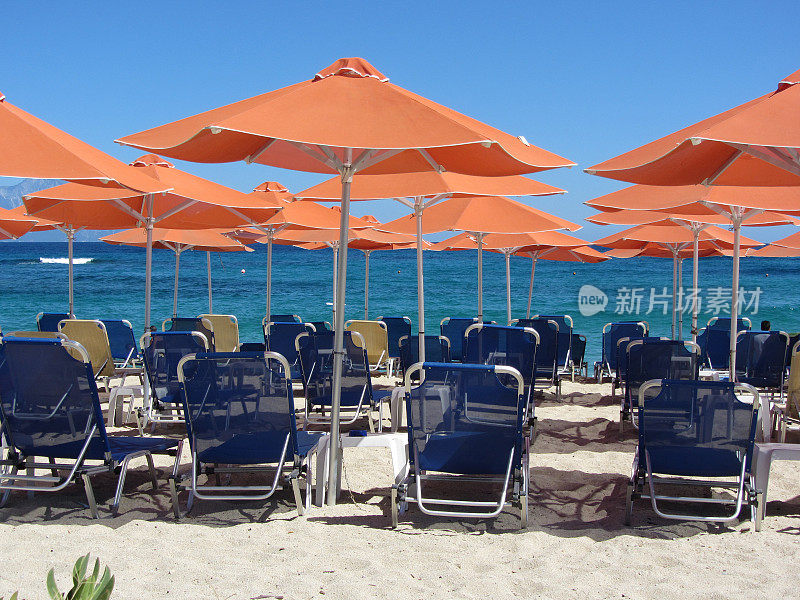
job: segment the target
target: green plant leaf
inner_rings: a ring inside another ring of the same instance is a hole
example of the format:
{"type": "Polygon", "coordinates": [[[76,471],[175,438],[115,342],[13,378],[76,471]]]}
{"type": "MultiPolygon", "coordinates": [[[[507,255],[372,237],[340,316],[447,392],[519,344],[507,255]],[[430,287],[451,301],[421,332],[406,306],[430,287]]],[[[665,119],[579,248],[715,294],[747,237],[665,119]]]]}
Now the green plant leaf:
{"type": "Polygon", "coordinates": [[[10,598],[9,600],[18,600],[18,592],[14,592],[10,598]]]}
{"type": "Polygon", "coordinates": [[[63,600],[63,596],[59,591],[57,586],[55,582],[54,573],[54,569],[51,569],[48,573],[46,581],[47,590],[52,600],[63,600]]]}
{"type": "Polygon", "coordinates": [[[73,569],[72,577],[73,583],[73,589],[75,589],[85,577],[87,567],[90,555],[88,553],[77,560],[73,569]]]}
{"type": "Polygon", "coordinates": [[[111,573],[107,566],[100,580],[95,587],[94,592],[90,597],[89,600],[107,600],[111,595],[115,581],[111,573]]]}

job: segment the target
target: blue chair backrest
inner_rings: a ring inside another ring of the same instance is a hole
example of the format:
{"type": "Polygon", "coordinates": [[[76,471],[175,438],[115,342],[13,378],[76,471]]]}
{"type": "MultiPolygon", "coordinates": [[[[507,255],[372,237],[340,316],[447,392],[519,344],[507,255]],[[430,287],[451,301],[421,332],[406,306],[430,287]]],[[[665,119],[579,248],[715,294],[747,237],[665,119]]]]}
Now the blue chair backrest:
{"type": "Polygon", "coordinates": [[[407,317],[387,317],[381,316],[377,320],[386,323],[388,338],[389,356],[393,358],[400,358],[400,346],[399,342],[400,338],[411,335],[411,320],[407,317]]]}
{"type": "Polygon", "coordinates": [[[571,355],[570,357],[571,361],[574,365],[579,366],[583,364],[587,340],[585,336],[573,333],[571,337],[571,355]]]}
{"type": "Polygon", "coordinates": [[[700,360],[699,352],[693,351],[685,342],[676,340],[663,340],[659,338],[644,338],[628,344],[624,379],[627,398],[635,401],[638,395],[639,388],[644,382],[655,379],[690,380],[697,380],[699,376],[700,360]]]}
{"type": "Polygon", "coordinates": [[[617,362],[617,355],[618,343],[620,339],[626,337],[632,340],[642,338],[647,335],[647,330],[644,324],[640,322],[618,322],[609,324],[608,329],[603,332],[602,341],[602,360],[609,366],[611,370],[616,371],[618,367],[617,362]]]}
{"type": "Polygon", "coordinates": [[[450,342],[450,348],[451,360],[459,362],[463,362],[464,355],[463,340],[467,328],[473,324],[478,322],[477,318],[448,317],[442,320],[440,327],[440,335],[447,337],[450,342]]]}
{"type": "Polygon", "coordinates": [[[790,342],[788,334],[778,331],[743,331],[737,338],[736,368],[737,380],[750,384],[758,388],[780,388],[784,381],[786,369],[786,359],[790,342]]]}
{"type": "Polygon", "coordinates": [[[535,315],[535,318],[540,318],[555,321],[558,326],[558,362],[559,366],[564,367],[568,364],[571,356],[571,349],[573,330],[573,321],[570,315],[535,315]]]}
{"type": "Polygon", "coordinates": [[[320,332],[325,330],[332,331],[332,327],[330,323],[326,321],[311,321],[310,323],[314,326],[316,330],[320,332]]]}
{"type": "Polygon", "coordinates": [[[0,346],[0,424],[9,444],[26,456],[32,456],[77,459],[85,445],[91,445],[94,450],[92,458],[102,457],[109,449],[92,369],[88,360],[79,360],[70,355],[67,347],[79,347],[75,342],[50,339],[6,338],[0,346]]]}
{"type": "Polygon", "coordinates": [[[255,464],[263,462],[278,462],[284,454],[291,461],[298,452],[297,435],[291,379],[288,372],[288,365],[277,354],[237,353],[201,353],[183,363],[181,384],[188,437],[192,451],[196,453],[200,462],[231,464],[255,464]]]}
{"type": "Polygon", "coordinates": [[[179,386],[177,375],[177,365],[185,355],[207,352],[204,340],[199,337],[192,331],[176,331],[174,332],[148,332],[142,339],[142,349],[145,368],[151,387],[158,398],[164,398],[170,396],[176,401],[178,400],[179,386]]]}
{"type": "Polygon", "coordinates": [[[558,362],[559,351],[560,333],[558,323],[548,318],[539,318],[520,320],[526,324],[525,326],[535,330],[539,336],[539,344],[536,351],[536,377],[555,378],[558,370],[559,360],[558,362]]]}
{"type": "MultiPolygon", "coordinates": [[[[722,329],[730,331],[731,325],[731,317],[712,317],[709,321],[707,327],[711,329],[722,329]]],[[[752,326],[750,319],[743,317],[737,318],[737,331],[749,331],[752,326]]]]}
{"type": "Polygon", "coordinates": [[[292,369],[294,376],[299,377],[299,359],[295,345],[295,341],[298,335],[307,332],[313,332],[312,326],[308,324],[292,322],[270,322],[265,327],[265,339],[266,349],[271,352],[275,352],[284,356],[292,369]]]}
{"type": "MultiPolygon", "coordinates": [[[[425,335],[425,354],[426,362],[450,363],[450,344],[448,339],[442,336],[430,335],[425,335]]],[[[419,335],[408,335],[400,338],[399,343],[401,367],[404,372],[414,364],[419,362],[419,335]]]]}
{"type": "Polygon", "coordinates": [[[58,325],[60,321],[74,318],[74,316],[66,313],[40,313],[37,317],[37,327],[38,331],[47,332],[58,332],[58,325]]]}
{"type": "Polygon", "coordinates": [[[465,338],[464,362],[469,364],[510,366],[519,371],[526,386],[531,386],[534,381],[539,349],[536,334],[529,329],[510,326],[490,325],[481,324],[469,329],[465,338]]]}
{"type": "Polygon", "coordinates": [[[132,357],[138,356],[139,352],[137,341],[132,327],[129,321],[125,320],[105,319],[100,320],[105,326],[113,359],[122,361],[132,357]]]}
{"type": "Polygon", "coordinates": [[[462,474],[505,474],[513,450],[515,464],[519,464],[523,442],[522,425],[526,401],[514,377],[514,386],[505,385],[498,376],[494,366],[427,362],[422,365],[425,380],[406,394],[410,461],[423,470],[462,474]]]}
{"type": "Polygon", "coordinates": [[[701,349],[701,353],[703,364],[716,369],[724,370],[729,368],[730,354],[730,331],[726,328],[712,328],[706,327],[697,335],[697,342],[701,349]]]}
{"type": "MultiPolygon", "coordinates": [[[[332,392],[333,374],[333,332],[314,332],[297,338],[302,377],[307,397],[312,404],[321,403],[328,403],[332,392]]],[[[344,331],[344,355],[341,384],[341,406],[353,407],[358,405],[362,397],[366,398],[364,405],[368,405],[372,398],[371,376],[365,348],[355,342],[353,338],[361,338],[356,332],[344,331]]]]}
{"type": "Polygon", "coordinates": [[[758,402],[749,403],[739,400],[736,395],[736,383],[711,381],[662,380],[660,384],[653,387],[643,386],[641,393],[643,402],[639,404],[639,456],[644,457],[648,453],[654,473],[689,476],[740,476],[743,455],[749,460],[757,428],[758,402]]]}
{"type": "Polygon", "coordinates": [[[270,322],[288,322],[301,323],[303,322],[298,315],[290,314],[274,314],[270,316],[270,322]]]}
{"type": "Polygon", "coordinates": [[[214,347],[214,336],[213,331],[209,328],[201,317],[173,317],[167,320],[167,327],[164,331],[173,332],[187,332],[196,331],[201,333],[205,336],[209,346],[209,350],[213,351],[214,347]]]}

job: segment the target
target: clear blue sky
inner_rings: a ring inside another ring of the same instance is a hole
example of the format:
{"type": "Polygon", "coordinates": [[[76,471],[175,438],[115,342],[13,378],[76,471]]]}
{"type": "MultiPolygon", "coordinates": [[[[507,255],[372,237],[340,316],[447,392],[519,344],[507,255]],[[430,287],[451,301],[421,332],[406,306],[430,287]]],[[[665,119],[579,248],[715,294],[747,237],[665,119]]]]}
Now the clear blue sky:
{"type": "MultiPolygon", "coordinates": [[[[579,170],[773,89],[781,78],[800,68],[797,33],[800,3],[794,2],[399,2],[253,2],[5,3],[0,50],[0,90],[15,104],[123,160],[129,161],[141,153],[112,143],[115,138],[303,80],[342,56],[363,56],[391,78],[393,82],[576,161],[580,167],[539,175],[540,180],[568,189],[568,197],[536,200],[534,205],[576,221],[593,212],[581,202],[623,186],[579,170]]],[[[246,192],[264,180],[277,180],[297,191],[320,180],[320,176],[254,165],[178,163],[181,168],[246,192]]],[[[404,213],[399,203],[360,203],[353,212],[388,219],[404,213]]],[[[588,224],[578,235],[592,240],[613,230],[588,224]]],[[[785,228],[748,232],[758,239],[770,240],[787,234],[785,228]]]]}

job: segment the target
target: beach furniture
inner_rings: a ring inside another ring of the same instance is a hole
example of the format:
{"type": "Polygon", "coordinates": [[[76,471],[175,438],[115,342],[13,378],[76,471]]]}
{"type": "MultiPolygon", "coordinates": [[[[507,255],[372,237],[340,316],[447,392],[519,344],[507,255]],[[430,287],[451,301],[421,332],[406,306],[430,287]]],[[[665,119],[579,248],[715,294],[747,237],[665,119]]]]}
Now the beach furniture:
{"type": "Polygon", "coordinates": [[[176,456],[172,474],[176,473],[183,441],[175,439],[109,436],[105,429],[96,385],[88,353],[80,344],[71,340],[26,339],[13,337],[4,339],[0,349],[0,418],[3,434],[9,446],[0,477],[0,492],[4,504],[12,490],[58,493],[74,482],[83,481],[92,517],[99,517],[90,478],[101,473],[112,474],[119,470],[116,493],[112,502],[112,512],[117,513],[129,464],[132,459],[143,457],[147,460],[155,489],[157,485],[152,454],[168,454],[176,456]],[[44,469],[48,474],[36,475],[35,469],[44,469]]]}
{"type": "Polygon", "coordinates": [[[536,350],[535,371],[536,382],[541,387],[555,386],[557,399],[560,399],[560,376],[561,372],[559,364],[559,343],[561,339],[559,325],[556,321],[548,318],[534,318],[532,319],[517,320],[518,324],[535,330],[538,336],[538,346],[536,350]]]}
{"type": "Polygon", "coordinates": [[[787,427],[791,424],[795,425],[800,423],[800,341],[790,349],[790,365],[786,387],[786,396],[785,401],[782,405],[779,403],[773,403],[772,407],[775,412],[774,416],[776,420],[775,424],[780,430],[780,442],[785,442],[787,427]]]}
{"type": "MultiPolygon", "coordinates": [[[[707,328],[720,329],[730,331],[731,327],[731,318],[727,317],[712,317],[707,324],[707,328]]],[[[752,323],[750,319],[746,317],[739,317],[737,320],[737,327],[738,331],[748,331],[752,329],[752,323]]]]}
{"type": "Polygon", "coordinates": [[[408,316],[396,317],[389,317],[381,316],[376,319],[386,324],[388,336],[388,348],[389,356],[399,362],[401,357],[399,339],[404,336],[411,336],[412,332],[412,325],[411,320],[408,316]]]}
{"type": "Polygon", "coordinates": [[[333,329],[330,322],[326,321],[311,321],[310,323],[315,327],[316,331],[324,331],[322,330],[332,331],[333,329]]]}
{"type": "Polygon", "coordinates": [[[209,351],[215,351],[215,338],[213,330],[213,325],[209,320],[198,317],[172,317],[163,321],[162,326],[162,331],[167,332],[200,332],[206,339],[209,351]]]}
{"type": "MultiPolygon", "coordinates": [[[[363,415],[368,416],[370,430],[382,430],[381,411],[381,403],[388,398],[391,392],[373,393],[368,359],[364,339],[357,331],[344,331],[345,355],[343,359],[341,386],[341,401],[340,424],[352,424],[363,415]]],[[[309,425],[330,425],[330,410],[333,381],[333,332],[305,332],[296,337],[296,348],[299,355],[306,400],[304,430],[309,425]]]]}
{"type": "MultiPolygon", "coordinates": [[[[523,378],[526,401],[530,402],[536,382],[537,362],[540,341],[538,332],[531,328],[514,327],[476,323],[467,328],[464,340],[464,364],[507,366],[511,367],[523,378]]],[[[514,377],[501,376],[501,382],[514,387],[514,377]]],[[[534,414],[531,408],[531,419],[534,414]]]]}
{"type": "Polygon", "coordinates": [[[68,339],[65,335],[55,331],[10,331],[2,333],[4,337],[30,338],[35,339],[68,339]]]}
{"type": "MultiPolygon", "coordinates": [[[[181,358],[177,369],[182,395],[192,462],[188,485],[189,493],[188,509],[191,510],[194,498],[239,501],[265,500],[287,484],[291,486],[299,515],[311,502],[312,463],[309,459],[315,452],[323,433],[298,431],[295,419],[290,366],[284,357],[274,352],[260,353],[204,353],[190,354],[181,358]],[[239,481],[225,486],[219,480],[219,474],[228,474],[234,479],[241,473],[260,473],[269,476],[268,482],[245,485],[239,481]],[[216,485],[209,483],[202,484],[197,480],[202,474],[217,478],[216,485]],[[305,480],[306,493],[305,504],[302,498],[299,481],[302,476],[305,480]]],[[[182,481],[173,480],[173,504],[176,517],[180,517],[177,490],[182,481]]]]}
{"type": "Polygon", "coordinates": [[[594,369],[595,380],[601,384],[605,375],[612,379],[612,397],[617,383],[617,350],[619,339],[626,337],[632,339],[640,338],[648,335],[649,327],[646,321],[623,321],[612,323],[605,323],[602,332],[602,353],[600,361],[595,362],[594,369]]]}
{"type": "Polygon", "coordinates": [[[42,332],[57,332],[59,323],[63,320],[76,318],[74,314],[64,313],[38,313],[36,317],[37,329],[42,332]]]}
{"type": "MultiPolygon", "coordinates": [[[[450,363],[450,342],[445,336],[426,335],[424,340],[425,344],[425,352],[426,360],[431,359],[427,362],[450,363]]],[[[419,361],[419,335],[406,335],[399,338],[400,362],[402,372],[405,373],[413,365],[419,361]]]]}
{"type": "Polygon", "coordinates": [[[103,382],[105,389],[109,389],[109,380],[116,375],[116,368],[105,326],[100,320],[67,319],[60,322],[58,326],[59,332],[67,336],[67,338],[81,344],[88,354],[96,381],[103,382]]]}
{"type": "Polygon", "coordinates": [[[763,398],[768,391],[770,397],[766,402],[762,401],[766,406],[765,411],[774,426],[778,426],[780,412],[785,409],[783,393],[786,376],[786,355],[790,352],[789,343],[790,339],[787,333],[779,331],[740,331],[737,337],[736,367],[735,372],[737,381],[749,384],[756,388],[762,393],[763,398]]]}
{"type": "Polygon", "coordinates": [[[242,342],[239,346],[238,350],[242,352],[262,352],[262,353],[266,351],[266,344],[262,342],[242,342]]]}
{"type": "Polygon", "coordinates": [[[298,315],[294,314],[273,314],[268,317],[270,318],[264,317],[262,320],[262,326],[264,326],[269,322],[288,322],[303,323],[302,319],[298,315]]]}
{"type": "MultiPolygon", "coordinates": [[[[704,365],[715,371],[727,371],[730,367],[730,341],[731,319],[726,317],[713,317],[708,322],[707,326],[698,333],[697,342],[700,346],[704,365]]],[[[737,332],[748,331],[753,327],[749,318],[737,318],[737,332]]]]}
{"type": "Polygon", "coordinates": [[[203,333],[196,331],[174,331],[170,332],[146,332],[140,340],[146,372],[144,426],[147,422],[160,423],[184,423],[177,373],[177,365],[184,356],[201,352],[207,352],[209,348],[208,340],[203,333]]]}
{"type": "Polygon", "coordinates": [[[392,523],[396,528],[400,515],[407,510],[409,503],[415,503],[422,512],[429,515],[460,518],[490,518],[499,515],[509,499],[520,507],[522,528],[526,527],[528,519],[529,455],[529,438],[522,432],[527,406],[523,376],[511,366],[438,363],[416,363],[406,372],[405,381],[408,427],[410,470],[406,478],[392,487],[392,523]],[[425,483],[438,480],[448,482],[450,491],[457,485],[459,490],[473,483],[484,493],[487,486],[500,484],[500,496],[490,501],[482,494],[464,498],[466,491],[455,498],[448,496],[427,497],[425,483]],[[423,382],[412,388],[412,379],[415,375],[423,382]]]}
{"type": "Polygon", "coordinates": [[[105,327],[113,359],[116,365],[123,368],[132,367],[138,364],[141,365],[141,357],[139,349],[132,325],[129,320],[109,319],[100,319],[105,327]]]}
{"type": "Polygon", "coordinates": [[[393,371],[395,360],[389,353],[389,343],[388,330],[386,325],[383,321],[360,320],[347,320],[344,328],[348,331],[358,332],[365,341],[367,354],[371,371],[385,371],[387,376],[391,377],[393,371]]]}
{"type": "Polygon", "coordinates": [[[544,315],[538,314],[533,317],[535,319],[545,319],[553,321],[558,325],[558,330],[557,359],[559,370],[562,374],[571,373],[572,369],[571,360],[572,338],[574,325],[571,315],[544,315]]]}
{"type": "Polygon", "coordinates": [[[463,346],[464,335],[468,327],[478,322],[478,318],[446,317],[440,322],[440,335],[446,337],[450,342],[451,361],[456,362],[462,362],[464,353],[463,346]]]}
{"type": "Polygon", "coordinates": [[[623,430],[625,420],[630,420],[636,425],[634,413],[638,405],[638,389],[647,381],[658,379],[683,380],[695,380],[699,379],[700,359],[700,350],[698,345],[689,341],[673,340],[651,337],[629,341],[625,346],[625,370],[622,383],[624,390],[620,406],[620,431],[623,430]]]}
{"type": "Polygon", "coordinates": [[[266,346],[266,350],[280,354],[286,359],[290,367],[290,376],[292,380],[301,380],[302,376],[300,368],[300,363],[295,341],[299,334],[315,331],[314,326],[308,323],[286,322],[270,322],[265,325],[264,336],[266,346]]]}
{"type": "Polygon", "coordinates": [[[638,399],[639,439],[627,492],[625,522],[630,524],[634,500],[639,497],[648,498],[656,514],[663,518],[724,523],[736,520],[743,506],[750,506],[752,519],[757,520],[758,492],[751,477],[751,459],[761,410],[759,392],[748,384],[718,381],[662,380],[649,380],[640,386],[638,399]],[[692,504],[706,506],[713,504],[732,507],[728,514],[708,515],[707,511],[687,512],[692,504]],[[733,490],[735,500],[726,495],[713,495],[709,492],[715,488],[733,490]],[[689,495],[690,486],[708,489],[708,494],[689,495]],[[674,512],[664,507],[664,503],[683,506],[687,511],[674,512]],[[681,488],[677,495],[670,495],[675,488],[681,488]]]}
{"type": "Polygon", "coordinates": [[[586,336],[573,333],[571,339],[571,379],[574,381],[576,369],[579,376],[582,371],[588,378],[588,364],[585,360],[585,352],[587,341],[586,336]]]}
{"type": "Polygon", "coordinates": [[[211,323],[211,330],[213,333],[214,349],[218,352],[232,352],[236,351],[239,345],[239,334],[238,321],[235,315],[211,314],[200,314],[198,318],[211,323]]]}

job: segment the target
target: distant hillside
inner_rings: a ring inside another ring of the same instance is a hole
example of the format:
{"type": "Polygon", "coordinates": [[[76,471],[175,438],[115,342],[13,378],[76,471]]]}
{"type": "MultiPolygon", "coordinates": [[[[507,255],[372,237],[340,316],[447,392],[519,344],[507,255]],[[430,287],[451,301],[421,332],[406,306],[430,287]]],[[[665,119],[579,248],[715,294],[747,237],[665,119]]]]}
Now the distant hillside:
{"type": "Polygon", "coordinates": [[[0,207],[8,209],[14,208],[22,205],[22,198],[25,194],[49,188],[64,183],[60,180],[50,179],[22,179],[19,183],[9,186],[0,186],[0,207]]]}

